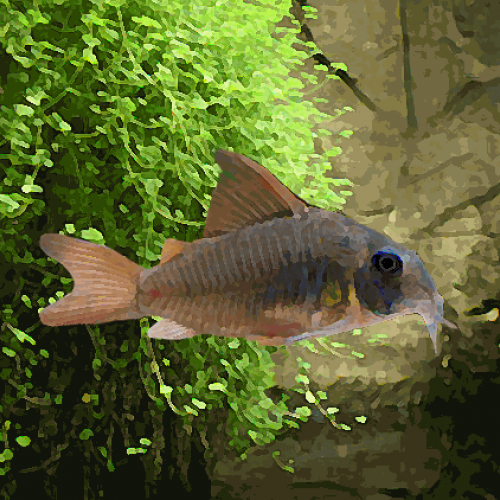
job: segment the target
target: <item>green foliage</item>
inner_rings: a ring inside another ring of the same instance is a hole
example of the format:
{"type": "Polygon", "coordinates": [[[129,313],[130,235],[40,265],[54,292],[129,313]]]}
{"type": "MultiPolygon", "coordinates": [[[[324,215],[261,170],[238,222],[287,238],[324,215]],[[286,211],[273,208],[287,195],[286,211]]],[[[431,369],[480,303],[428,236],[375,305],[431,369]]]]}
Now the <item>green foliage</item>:
{"type": "MultiPolygon", "coordinates": [[[[266,395],[265,390],[274,385],[274,379],[271,369],[274,365],[267,350],[257,346],[255,342],[249,342],[244,339],[234,339],[229,342],[225,339],[214,337],[201,337],[194,340],[189,339],[176,343],[170,356],[174,358],[178,355],[189,357],[189,362],[193,375],[189,383],[177,386],[173,399],[174,388],[165,385],[157,367],[152,366],[160,381],[160,394],[164,394],[170,406],[176,413],[186,418],[186,424],[191,428],[196,428],[201,432],[210,432],[205,423],[205,415],[229,404],[230,410],[226,427],[230,440],[229,444],[242,453],[253,441],[257,444],[265,444],[274,440],[276,433],[286,425],[296,427],[294,420],[284,417],[288,412],[284,399],[276,404],[266,395]]],[[[177,364],[171,364],[168,355],[162,361],[169,368],[164,376],[175,379],[177,364]]],[[[146,343],[150,340],[146,338],[147,326],[145,322],[144,337],[146,343]]]]}
{"type": "MultiPolygon", "coordinates": [[[[301,197],[325,208],[339,208],[348,190],[335,195],[331,187],[351,184],[324,177],[330,166],[327,158],[339,153],[338,147],[315,156],[313,124],[330,119],[302,97],[303,81],[288,77],[290,69],[302,64],[307,55],[292,48],[298,30],[281,29],[280,38],[270,37],[275,25],[288,11],[288,4],[276,0],[256,5],[240,0],[199,0],[188,2],[97,0],[90,2],[42,0],[30,6],[0,3],[0,60],[9,73],[0,73],[0,164],[0,232],[0,266],[3,272],[1,341],[5,360],[0,375],[7,388],[1,402],[3,413],[26,400],[47,410],[38,435],[55,433],[58,408],[68,404],[62,394],[75,369],[66,361],[90,351],[91,378],[85,380],[86,395],[75,409],[75,430],[81,446],[98,438],[95,426],[113,425],[112,417],[119,411],[110,395],[123,379],[131,379],[129,390],[134,394],[146,391],[153,404],[152,415],[171,409],[181,416],[187,430],[196,422],[203,431],[210,432],[204,416],[218,408],[230,412],[226,428],[232,445],[241,453],[250,443],[267,444],[286,426],[296,425],[294,419],[307,417],[305,410],[289,413],[284,400],[274,404],[263,391],[272,386],[270,351],[245,341],[205,338],[169,344],[155,342],[156,351],[165,351],[160,372],[143,319],[140,339],[134,321],[120,326],[85,327],[92,345],[79,335],[55,342],[64,332],[39,326],[38,311],[71,290],[71,280],[37,248],[40,234],[59,231],[111,247],[147,268],[158,261],[165,238],[173,237],[190,242],[202,236],[202,229],[219,171],[212,158],[215,148],[227,148],[252,157],[268,168],[301,197]],[[139,369],[141,387],[134,389],[134,370],[139,369]],[[162,382],[168,372],[170,385],[162,382]]],[[[114,470],[110,445],[104,441],[95,447],[106,458],[108,470],[114,470]]],[[[12,459],[5,421],[2,431],[6,448],[1,457],[3,463],[12,459]]],[[[30,437],[17,437],[18,446],[28,446],[30,437]]],[[[147,448],[136,448],[125,439],[131,454],[147,448]]],[[[331,133],[322,129],[317,136],[331,133]]]]}

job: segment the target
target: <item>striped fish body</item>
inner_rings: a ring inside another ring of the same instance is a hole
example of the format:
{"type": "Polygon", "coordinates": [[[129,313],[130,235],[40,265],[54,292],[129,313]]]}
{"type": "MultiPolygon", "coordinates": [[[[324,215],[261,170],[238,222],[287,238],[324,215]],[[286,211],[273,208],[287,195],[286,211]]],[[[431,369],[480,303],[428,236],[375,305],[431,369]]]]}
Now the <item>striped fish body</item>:
{"type": "Polygon", "coordinates": [[[172,329],[180,326],[185,336],[189,329],[193,335],[202,333],[225,336],[245,336],[269,345],[278,345],[295,336],[330,325],[346,316],[353,287],[353,271],[356,261],[365,257],[367,245],[359,238],[357,256],[352,251],[353,243],[347,234],[339,228],[341,215],[314,208],[301,217],[276,219],[223,235],[191,244],[193,248],[174,261],[143,272],[141,276],[139,299],[141,312],[145,315],[161,316],[173,322],[167,326],[172,329]]]}

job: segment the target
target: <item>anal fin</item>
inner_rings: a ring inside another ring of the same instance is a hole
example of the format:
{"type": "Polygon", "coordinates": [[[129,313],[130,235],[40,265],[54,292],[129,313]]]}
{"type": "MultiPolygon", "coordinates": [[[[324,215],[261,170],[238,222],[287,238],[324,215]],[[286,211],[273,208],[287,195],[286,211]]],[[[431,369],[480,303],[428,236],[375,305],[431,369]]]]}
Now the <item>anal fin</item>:
{"type": "Polygon", "coordinates": [[[148,336],[152,338],[164,339],[169,340],[177,340],[187,338],[191,338],[199,334],[192,329],[184,327],[180,325],[174,321],[166,319],[163,319],[151,327],[148,332],[148,336]]]}

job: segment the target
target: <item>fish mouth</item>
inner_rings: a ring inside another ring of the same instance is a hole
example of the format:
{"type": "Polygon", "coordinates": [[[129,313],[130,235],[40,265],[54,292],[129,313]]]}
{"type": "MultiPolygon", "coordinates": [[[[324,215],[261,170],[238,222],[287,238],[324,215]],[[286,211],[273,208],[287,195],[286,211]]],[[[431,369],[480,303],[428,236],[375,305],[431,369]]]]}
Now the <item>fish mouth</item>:
{"type": "Polygon", "coordinates": [[[430,300],[422,301],[417,308],[416,312],[422,316],[425,324],[432,340],[433,341],[435,353],[438,354],[437,345],[437,325],[440,323],[453,329],[457,329],[457,326],[443,318],[443,298],[437,292],[434,296],[434,300],[430,300]]]}

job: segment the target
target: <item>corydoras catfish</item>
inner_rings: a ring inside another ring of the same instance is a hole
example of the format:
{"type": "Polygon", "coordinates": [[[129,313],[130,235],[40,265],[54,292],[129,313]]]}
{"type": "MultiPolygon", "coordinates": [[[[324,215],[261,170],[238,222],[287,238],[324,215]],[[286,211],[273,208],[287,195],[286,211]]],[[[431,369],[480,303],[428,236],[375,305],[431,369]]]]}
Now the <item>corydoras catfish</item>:
{"type": "Polygon", "coordinates": [[[389,238],[338,213],[314,207],[293,194],[265,168],[242,155],[218,149],[214,157],[222,170],[212,197],[204,231],[204,237],[191,243],[167,239],[163,248],[160,263],[149,270],[139,266],[110,248],[60,234],[44,234],[39,243],[45,253],[65,266],[74,280],[74,291],[40,312],[41,323],[52,326],[101,323],[155,316],[164,318],[149,329],[149,337],[174,340],[206,334],[228,337],[243,337],[268,345],[289,345],[296,341],[332,335],[415,313],[423,317],[437,354],[437,323],[457,328],[443,317],[443,301],[432,278],[415,252],[407,249],[389,238]]]}

